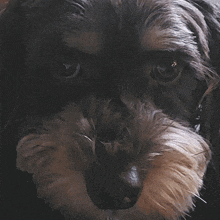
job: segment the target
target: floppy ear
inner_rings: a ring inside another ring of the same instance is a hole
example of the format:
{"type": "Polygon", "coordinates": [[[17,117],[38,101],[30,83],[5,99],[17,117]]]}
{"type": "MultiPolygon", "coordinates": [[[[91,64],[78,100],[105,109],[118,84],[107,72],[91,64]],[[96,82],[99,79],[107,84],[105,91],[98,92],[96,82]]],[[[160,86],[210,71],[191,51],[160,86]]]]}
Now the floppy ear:
{"type": "Polygon", "coordinates": [[[219,63],[220,55],[220,2],[218,6],[217,4],[217,0],[212,0],[206,1],[208,0],[203,1],[199,0],[194,0],[194,3],[201,12],[203,13],[204,17],[205,20],[208,26],[210,32],[209,41],[210,56],[212,64],[216,71],[217,71],[218,75],[220,75],[220,61],[219,63]]]}
{"type": "MultiPolygon", "coordinates": [[[[210,57],[211,65],[219,77],[220,75],[220,4],[216,5],[218,0],[192,0],[193,4],[203,13],[205,20],[209,29],[209,41],[210,57]]],[[[210,101],[205,107],[207,112],[204,121],[208,122],[207,121],[207,117],[208,119],[211,115],[210,123],[205,126],[209,127],[209,139],[212,145],[213,156],[213,160],[215,167],[220,179],[220,86],[219,82],[210,95],[211,96],[210,101]]],[[[218,81],[218,79],[215,80],[218,81]]]]}
{"type": "Polygon", "coordinates": [[[0,16],[0,69],[1,81],[2,103],[2,123],[7,125],[9,121],[12,116],[13,109],[17,109],[16,104],[18,101],[19,92],[22,87],[19,83],[20,83],[19,77],[20,78],[24,69],[25,50],[24,41],[23,37],[24,37],[25,18],[20,15],[19,1],[11,0],[7,7],[1,11],[0,16]]]}
{"type": "Polygon", "coordinates": [[[26,98],[31,96],[27,92],[27,88],[32,91],[31,83],[26,82],[31,79],[28,75],[26,68],[27,64],[27,47],[29,40],[31,30],[35,29],[37,33],[37,26],[51,21],[50,19],[55,16],[60,16],[57,15],[60,8],[59,1],[55,0],[9,0],[7,7],[0,12],[0,68],[1,82],[2,102],[3,110],[2,114],[4,115],[2,123],[6,125],[7,129],[11,121],[16,119],[16,121],[24,115],[25,108],[20,107],[29,101],[26,98]]]}
{"type": "Polygon", "coordinates": [[[32,14],[38,14],[42,12],[41,8],[48,7],[52,0],[44,1],[46,0],[9,0],[7,6],[0,11],[0,67],[1,83],[2,101],[1,99],[2,108],[1,112],[3,116],[2,119],[3,131],[10,130],[11,121],[15,120],[12,125],[22,117],[22,105],[24,101],[26,96],[25,92],[25,79],[26,71],[25,73],[26,48],[27,38],[30,27],[30,20],[35,19],[32,14]]]}

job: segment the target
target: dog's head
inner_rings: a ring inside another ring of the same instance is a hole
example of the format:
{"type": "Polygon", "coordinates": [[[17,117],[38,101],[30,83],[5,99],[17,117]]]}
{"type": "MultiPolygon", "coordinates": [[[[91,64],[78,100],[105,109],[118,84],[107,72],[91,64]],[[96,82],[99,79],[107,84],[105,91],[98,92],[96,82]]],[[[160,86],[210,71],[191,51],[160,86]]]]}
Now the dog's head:
{"type": "Polygon", "coordinates": [[[209,141],[215,148],[219,141],[219,117],[217,113],[219,108],[217,101],[219,97],[218,85],[220,69],[219,59],[220,49],[220,17],[217,7],[207,1],[187,0],[105,0],[101,1],[95,0],[12,0],[0,16],[1,72],[3,79],[3,101],[5,120],[4,132],[9,144],[17,144],[17,168],[32,173],[38,186],[38,195],[46,199],[54,208],[61,209],[65,215],[77,218],[103,219],[106,213],[101,210],[108,210],[113,219],[174,219],[184,215],[193,207],[193,197],[198,195],[206,168],[210,158],[209,141]]]}

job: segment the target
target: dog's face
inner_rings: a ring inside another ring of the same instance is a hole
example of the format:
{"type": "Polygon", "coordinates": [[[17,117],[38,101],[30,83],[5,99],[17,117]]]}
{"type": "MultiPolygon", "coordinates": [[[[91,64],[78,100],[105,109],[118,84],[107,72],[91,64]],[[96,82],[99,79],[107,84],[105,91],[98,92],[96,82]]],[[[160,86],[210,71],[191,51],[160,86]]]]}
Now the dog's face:
{"type": "Polygon", "coordinates": [[[210,158],[210,150],[206,139],[210,136],[209,128],[213,120],[208,111],[208,104],[211,99],[209,95],[218,82],[218,50],[216,46],[220,28],[214,6],[202,1],[175,0],[171,1],[159,0],[102,0],[92,0],[34,1],[12,1],[8,8],[1,14],[1,26],[5,33],[1,35],[2,45],[2,72],[7,75],[5,90],[10,90],[11,99],[8,103],[6,109],[14,108],[6,124],[8,128],[13,125],[18,127],[17,162],[17,167],[32,174],[38,188],[38,195],[51,204],[53,208],[60,209],[67,218],[78,219],[176,219],[192,209],[194,200],[203,184],[203,177],[210,158]]]}

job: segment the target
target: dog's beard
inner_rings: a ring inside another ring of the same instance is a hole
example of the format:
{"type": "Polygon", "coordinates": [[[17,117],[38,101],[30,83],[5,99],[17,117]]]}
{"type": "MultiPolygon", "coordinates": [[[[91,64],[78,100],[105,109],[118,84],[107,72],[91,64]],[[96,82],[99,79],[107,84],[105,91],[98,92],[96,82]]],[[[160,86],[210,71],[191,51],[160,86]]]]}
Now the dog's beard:
{"type": "Polygon", "coordinates": [[[62,210],[66,215],[91,219],[103,219],[112,214],[114,219],[151,219],[156,216],[160,218],[173,219],[186,214],[194,206],[193,201],[194,196],[199,197],[199,190],[202,186],[204,173],[210,157],[210,151],[207,143],[203,138],[181,123],[172,120],[155,107],[153,103],[147,99],[141,101],[133,97],[122,97],[119,105],[112,100],[99,100],[93,97],[89,97],[80,104],[70,104],[60,113],[51,120],[45,120],[40,128],[35,128],[36,132],[25,136],[20,141],[17,147],[17,168],[32,173],[38,188],[38,195],[43,198],[55,208],[62,210]],[[101,142],[106,152],[113,157],[120,151],[132,156],[132,163],[138,168],[143,179],[143,189],[135,206],[127,210],[111,212],[105,212],[97,208],[92,202],[88,195],[84,175],[86,170],[97,160],[96,149],[97,142],[101,142]]]}

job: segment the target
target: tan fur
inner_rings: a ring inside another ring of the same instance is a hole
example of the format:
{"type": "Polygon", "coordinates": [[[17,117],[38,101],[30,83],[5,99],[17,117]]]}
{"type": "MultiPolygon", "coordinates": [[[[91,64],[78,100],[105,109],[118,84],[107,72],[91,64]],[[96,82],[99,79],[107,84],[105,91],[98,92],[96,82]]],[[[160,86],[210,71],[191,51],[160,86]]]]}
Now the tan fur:
{"type": "MultiPolygon", "coordinates": [[[[95,219],[103,219],[104,211],[99,210],[91,201],[86,191],[85,182],[83,176],[84,171],[96,158],[94,150],[96,135],[95,131],[96,127],[97,118],[102,116],[101,125],[110,122],[108,121],[121,124],[120,120],[125,123],[130,133],[132,138],[140,140],[138,149],[134,149],[134,145],[130,144],[127,150],[133,152],[139,151],[135,162],[142,169],[143,173],[147,173],[144,183],[144,187],[138,202],[134,207],[123,212],[119,211],[119,216],[128,219],[137,218],[142,219],[149,219],[153,216],[161,216],[167,219],[177,219],[178,216],[185,215],[189,210],[193,208],[193,199],[195,196],[199,197],[199,190],[202,185],[204,173],[208,162],[210,158],[210,151],[208,145],[202,137],[193,132],[188,128],[170,119],[150,103],[144,104],[137,100],[121,98],[130,111],[131,117],[125,121],[121,119],[120,114],[113,113],[109,106],[109,101],[101,103],[97,100],[90,98],[92,101],[89,109],[90,119],[84,118],[79,107],[71,104],[65,108],[65,110],[51,120],[44,122],[43,127],[38,134],[32,134],[25,137],[20,141],[17,147],[17,167],[22,170],[33,174],[38,187],[38,195],[48,201],[52,206],[70,214],[77,213],[83,213],[95,219]],[[98,110],[104,115],[96,115],[98,110]]],[[[110,153],[114,154],[120,148],[126,149],[125,145],[117,145],[115,149],[110,153]]],[[[129,140],[133,143],[135,140],[129,140]]]]}

